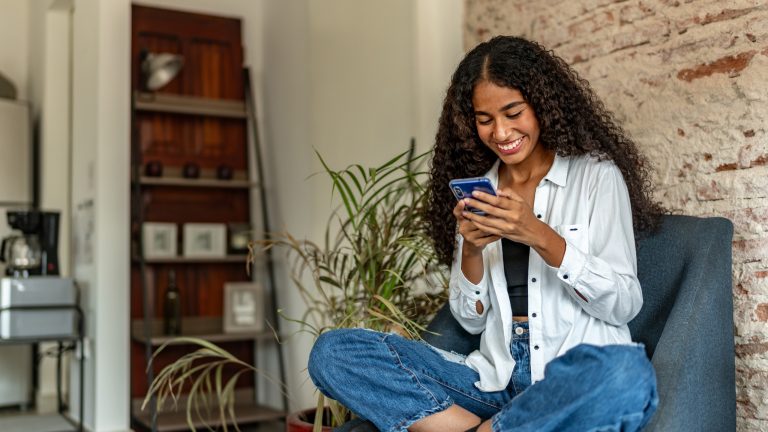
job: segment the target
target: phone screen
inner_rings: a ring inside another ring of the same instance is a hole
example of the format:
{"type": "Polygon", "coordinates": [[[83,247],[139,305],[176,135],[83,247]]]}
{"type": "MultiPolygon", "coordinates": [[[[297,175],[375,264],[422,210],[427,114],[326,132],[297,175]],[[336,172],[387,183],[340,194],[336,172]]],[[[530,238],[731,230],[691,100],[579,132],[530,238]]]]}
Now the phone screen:
{"type": "MultiPolygon", "coordinates": [[[[449,185],[457,201],[467,197],[472,197],[472,192],[478,190],[495,196],[496,194],[491,181],[485,177],[477,177],[473,178],[455,179],[449,182],[449,185]]],[[[472,207],[467,207],[467,210],[480,215],[484,215],[486,214],[482,211],[472,207]]]]}

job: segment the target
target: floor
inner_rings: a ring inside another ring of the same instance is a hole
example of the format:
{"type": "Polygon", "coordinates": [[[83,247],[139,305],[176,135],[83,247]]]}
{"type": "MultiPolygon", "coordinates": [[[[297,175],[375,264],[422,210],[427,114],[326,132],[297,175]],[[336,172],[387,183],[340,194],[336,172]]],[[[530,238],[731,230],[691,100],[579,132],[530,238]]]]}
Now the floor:
{"type": "Polygon", "coordinates": [[[11,415],[4,412],[0,416],[0,430],[4,432],[54,432],[75,431],[75,427],[61,416],[57,414],[44,414],[28,413],[11,415]]]}
{"type": "MultiPolygon", "coordinates": [[[[76,431],[75,426],[62,416],[57,413],[54,405],[42,406],[35,410],[22,410],[17,407],[6,407],[0,408],[0,432],[63,432],[76,431]]],[[[284,422],[277,421],[256,425],[247,425],[240,428],[241,432],[281,432],[285,431],[285,426],[284,422]]]]}
{"type": "Polygon", "coordinates": [[[6,407],[0,408],[0,431],[5,432],[58,432],[73,431],[77,429],[62,416],[56,413],[55,398],[39,398],[37,408],[28,410],[23,410],[18,407],[6,407]]]}

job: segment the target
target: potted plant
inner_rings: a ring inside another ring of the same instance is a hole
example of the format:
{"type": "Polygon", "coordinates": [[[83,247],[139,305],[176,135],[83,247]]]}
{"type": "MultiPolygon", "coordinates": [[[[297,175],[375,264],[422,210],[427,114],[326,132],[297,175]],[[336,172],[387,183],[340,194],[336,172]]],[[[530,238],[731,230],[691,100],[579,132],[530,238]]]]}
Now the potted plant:
{"type": "MultiPolygon", "coordinates": [[[[438,266],[435,252],[427,235],[424,214],[426,203],[425,181],[428,173],[422,168],[429,153],[414,156],[413,145],[409,151],[398,155],[380,166],[372,168],[354,165],[342,170],[334,170],[318,155],[341,203],[331,214],[321,243],[298,239],[287,232],[272,234],[270,239],[251,245],[250,263],[258,251],[268,248],[277,248],[286,250],[292,264],[291,278],[308,308],[301,318],[284,317],[316,336],[335,328],[363,327],[383,331],[396,331],[408,337],[417,338],[428,321],[445,301],[447,283],[445,269],[438,266]]],[[[221,381],[223,367],[234,364],[244,371],[254,369],[212,344],[201,340],[199,350],[181,358],[161,371],[151,385],[145,403],[154,395],[161,405],[168,398],[178,394],[185,382],[190,381],[187,403],[187,419],[191,422],[193,412],[212,395],[220,401],[222,419],[234,414],[223,407],[233,407],[234,382],[238,373],[225,383],[221,381]]],[[[335,401],[327,400],[318,392],[318,401],[314,416],[314,430],[319,431],[325,419],[328,426],[338,426],[349,418],[347,410],[335,401]]]]}

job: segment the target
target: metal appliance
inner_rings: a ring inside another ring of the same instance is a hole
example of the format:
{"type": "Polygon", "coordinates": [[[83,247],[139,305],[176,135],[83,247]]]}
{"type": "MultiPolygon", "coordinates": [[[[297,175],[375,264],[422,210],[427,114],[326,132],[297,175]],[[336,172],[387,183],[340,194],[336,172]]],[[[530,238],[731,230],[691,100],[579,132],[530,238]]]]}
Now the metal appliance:
{"type": "Polygon", "coordinates": [[[72,279],[53,276],[31,276],[20,278],[12,278],[8,277],[0,279],[0,339],[10,339],[72,337],[77,337],[76,319],[77,315],[77,292],[72,279]]]}
{"type": "Polygon", "coordinates": [[[6,275],[17,277],[25,277],[33,275],[59,275],[58,246],[59,212],[33,210],[9,210],[7,213],[8,223],[11,228],[22,233],[5,237],[0,246],[0,260],[6,264],[6,275]]]}

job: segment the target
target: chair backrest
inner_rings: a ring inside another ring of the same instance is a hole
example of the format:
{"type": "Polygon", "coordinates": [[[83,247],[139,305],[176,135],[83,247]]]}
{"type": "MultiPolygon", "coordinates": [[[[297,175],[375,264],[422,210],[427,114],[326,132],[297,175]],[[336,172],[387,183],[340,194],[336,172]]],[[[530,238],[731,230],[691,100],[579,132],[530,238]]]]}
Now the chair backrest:
{"type": "MultiPolygon", "coordinates": [[[[637,241],[638,277],[642,287],[644,304],[639,314],[628,324],[634,340],[645,344],[649,357],[653,357],[660,338],[673,310],[682,318],[688,314],[694,306],[693,296],[698,288],[721,287],[723,289],[712,289],[709,295],[723,298],[723,302],[731,303],[731,255],[733,226],[729,220],[722,218],[702,218],[687,216],[665,216],[660,231],[637,241]]],[[[728,309],[728,327],[732,325],[731,309],[728,309]]]]}
{"type": "MultiPolygon", "coordinates": [[[[629,325],[634,340],[645,343],[649,358],[653,355],[673,307],[685,308],[686,298],[677,298],[682,287],[700,284],[702,277],[713,278],[730,287],[732,223],[725,218],[700,218],[688,216],[670,215],[664,216],[660,230],[652,235],[640,235],[637,242],[638,276],[643,291],[644,303],[640,312],[629,325]],[[713,267],[712,263],[722,263],[713,267]]],[[[446,304],[433,319],[423,337],[427,342],[439,348],[464,354],[474,351],[479,345],[479,335],[470,335],[456,322],[446,304]]],[[[730,296],[730,290],[725,290],[726,294],[730,296]]]]}

